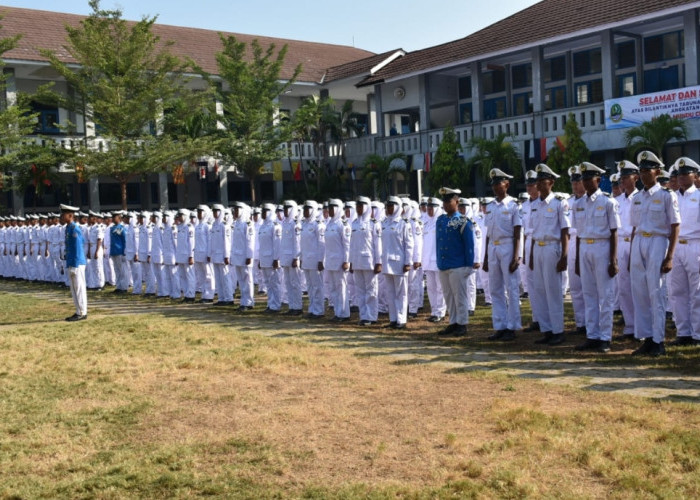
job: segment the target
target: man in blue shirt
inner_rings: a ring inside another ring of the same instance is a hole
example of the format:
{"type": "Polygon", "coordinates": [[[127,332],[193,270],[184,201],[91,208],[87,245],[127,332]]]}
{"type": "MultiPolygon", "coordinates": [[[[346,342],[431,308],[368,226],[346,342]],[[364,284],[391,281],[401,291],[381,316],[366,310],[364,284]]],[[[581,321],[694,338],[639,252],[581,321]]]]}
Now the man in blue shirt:
{"type": "Polygon", "coordinates": [[[445,211],[436,221],[436,244],[437,266],[450,320],[450,325],[437,334],[444,335],[461,336],[467,334],[468,312],[467,289],[467,277],[473,272],[474,260],[474,241],[473,224],[471,220],[458,212],[458,200],[461,190],[442,187],[439,191],[443,198],[443,207],[445,211]]]}
{"type": "Polygon", "coordinates": [[[87,301],[85,271],[86,263],[84,235],[80,227],[74,221],[74,214],[80,209],[67,205],[60,205],[62,222],[66,224],[65,235],[65,249],[66,271],[68,274],[69,284],[73,300],[76,308],[76,312],[73,316],[66,318],[66,321],[78,321],[87,319],[87,301]]]}
{"type": "Polygon", "coordinates": [[[128,228],[122,224],[123,211],[116,211],[112,213],[113,223],[109,231],[110,237],[110,255],[115,273],[115,281],[116,287],[113,293],[127,293],[129,284],[129,271],[125,253],[128,228]]]}

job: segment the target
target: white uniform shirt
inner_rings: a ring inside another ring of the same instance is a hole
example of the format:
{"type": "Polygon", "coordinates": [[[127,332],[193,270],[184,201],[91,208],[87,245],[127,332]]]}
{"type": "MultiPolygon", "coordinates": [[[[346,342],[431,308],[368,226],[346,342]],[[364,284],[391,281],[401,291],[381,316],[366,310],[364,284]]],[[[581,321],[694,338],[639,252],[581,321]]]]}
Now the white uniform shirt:
{"type": "Polygon", "coordinates": [[[611,235],[611,230],[618,229],[620,225],[618,204],[615,200],[604,195],[599,188],[593,195],[585,195],[576,201],[575,206],[578,208],[583,207],[585,211],[577,213],[576,218],[578,226],[578,237],[582,240],[594,239],[592,240],[609,239],[611,235]]]}
{"type": "Polygon", "coordinates": [[[550,193],[543,201],[540,197],[535,201],[531,210],[532,232],[532,238],[536,241],[559,241],[561,238],[561,229],[567,229],[571,226],[570,222],[569,209],[568,204],[566,200],[557,198],[554,193],[550,193]]]}
{"type": "Polygon", "coordinates": [[[679,231],[679,239],[687,240],[694,239],[700,239],[700,217],[697,216],[700,214],[700,191],[693,185],[682,194],[680,190],[676,192],[681,220],[679,231]]]}
{"type": "Polygon", "coordinates": [[[342,269],[342,264],[349,261],[350,241],[352,229],[349,222],[344,217],[334,217],[329,220],[326,226],[325,233],[325,267],[329,270],[337,271],[342,269]]]}
{"type": "Polygon", "coordinates": [[[198,263],[206,263],[209,255],[209,234],[211,227],[204,219],[199,221],[194,228],[195,234],[195,239],[194,260],[198,263]]]}
{"type": "Polygon", "coordinates": [[[300,259],[300,247],[301,223],[294,218],[290,217],[284,219],[281,224],[282,230],[280,253],[280,265],[284,267],[290,267],[294,259],[300,259]]]}
{"type": "Polygon", "coordinates": [[[644,236],[662,236],[666,237],[670,236],[671,225],[681,222],[676,193],[661,187],[658,183],[649,189],[645,189],[636,194],[633,200],[630,220],[635,229],[635,237],[644,236]]]}
{"type": "Polygon", "coordinates": [[[258,242],[260,250],[259,255],[260,266],[264,268],[273,268],[273,260],[279,260],[280,256],[280,248],[282,233],[282,229],[280,224],[268,218],[262,222],[258,230],[258,242]]]}
{"type": "Polygon", "coordinates": [[[385,219],[382,224],[382,271],[384,274],[397,275],[404,275],[403,266],[412,264],[413,250],[413,235],[410,225],[403,219],[399,216],[392,216],[385,219]]]}
{"type": "MultiPolygon", "coordinates": [[[[516,200],[510,196],[506,196],[502,201],[495,200],[486,206],[485,219],[485,224],[489,238],[490,244],[500,244],[501,240],[512,240],[514,227],[518,226],[522,226],[522,220],[520,212],[520,208],[516,200]]],[[[511,246],[513,241],[510,241],[511,246]]]]}
{"type": "Polygon", "coordinates": [[[318,268],[318,263],[324,261],[325,249],[325,224],[321,221],[317,221],[313,216],[312,218],[303,220],[301,227],[300,251],[301,255],[301,268],[305,270],[314,270],[318,268]]]}
{"type": "Polygon", "coordinates": [[[174,265],[176,262],[176,246],[177,230],[174,224],[171,222],[172,216],[170,216],[162,228],[163,259],[163,263],[169,265],[174,265]]]}
{"type": "Polygon", "coordinates": [[[139,261],[145,263],[147,259],[151,252],[152,236],[153,231],[153,227],[149,222],[144,222],[144,224],[138,224],[138,257],[139,261]]]}
{"type": "Polygon", "coordinates": [[[195,230],[192,224],[188,222],[175,225],[176,233],[176,263],[181,264],[188,264],[190,258],[194,258],[195,238],[195,230]]]}
{"type": "Polygon", "coordinates": [[[230,258],[231,248],[231,228],[223,222],[223,215],[220,215],[214,222],[211,227],[209,234],[209,241],[208,245],[209,249],[209,255],[213,264],[224,264],[224,259],[230,258]]]}
{"type": "Polygon", "coordinates": [[[351,226],[351,233],[349,257],[353,270],[373,270],[376,264],[380,264],[382,251],[381,242],[381,225],[374,219],[370,217],[369,211],[354,220],[351,226]]]}
{"type": "Polygon", "coordinates": [[[255,232],[252,221],[246,221],[239,218],[234,222],[232,232],[231,255],[231,263],[235,266],[246,266],[245,259],[253,259],[255,244],[255,232]]]}
{"type": "Polygon", "coordinates": [[[636,189],[628,196],[623,192],[615,198],[619,206],[619,210],[620,226],[618,230],[618,237],[627,238],[631,236],[633,226],[632,225],[630,217],[634,196],[639,192],[636,189]]]}

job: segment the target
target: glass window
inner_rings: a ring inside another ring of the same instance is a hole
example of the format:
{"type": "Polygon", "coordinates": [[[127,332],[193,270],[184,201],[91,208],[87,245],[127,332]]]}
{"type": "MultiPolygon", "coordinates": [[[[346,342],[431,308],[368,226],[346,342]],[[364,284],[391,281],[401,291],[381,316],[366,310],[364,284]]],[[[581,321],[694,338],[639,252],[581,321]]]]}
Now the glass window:
{"type": "Polygon", "coordinates": [[[560,56],[544,60],[543,71],[543,78],[545,83],[563,80],[566,78],[566,60],[565,56],[560,56]]]}
{"type": "Polygon", "coordinates": [[[634,67],[636,64],[636,50],[635,41],[631,40],[633,41],[628,41],[617,44],[617,68],[623,68],[634,67]]]}
{"type": "Polygon", "coordinates": [[[656,92],[674,89],[679,87],[679,75],[678,66],[676,65],[669,67],[644,71],[644,88],[645,92],[656,92]]]}
{"type": "Polygon", "coordinates": [[[532,92],[517,94],[513,96],[513,115],[516,116],[532,113],[533,112],[532,99],[532,92]]]}
{"type": "Polygon", "coordinates": [[[617,97],[624,97],[631,96],[635,95],[636,91],[636,74],[617,75],[617,97]]]}
{"type": "Polygon", "coordinates": [[[31,103],[31,113],[38,113],[37,122],[35,126],[35,133],[40,134],[57,134],[61,133],[58,108],[37,103],[31,103]]]}
{"type": "Polygon", "coordinates": [[[593,49],[586,51],[580,52],[573,54],[574,77],[600,73],[602,68],[601,57],[601,49],[593,49]]]}
{"type": "Polygon", "coordinates": [[[502,118],[506,116],[506,97],[500,97],[502,98],[487,99],[483,101],[484,113],[484,120],[490,120],[502,118]]]}
{"type": "Polygon", "coordinates": [[[674,32],[645,38],[644,43],[644,55],[645,63],[651,63],[683,57],[684,53],[684,36],[682,30],[674,32]]]}
{"type": "Polygon", "coordinates": [[[488,94],[501,92],[505,91],[505,70],[493,70],[495,71],[490,71],[483,74],[482,81],[484,90],[484,94],[488,94]]]}
{"type": "Polygon", "coordinates": [[[575,84],[576,106],[602,102],[603,98],[602,91],[602,80],[596,80],[585,82],[575,84]]]}
{"type": "Polygon", "coordinates": [[[517,89],[532,86],[532,68],[530,63],[519,65],[511,67],[512,79],[512,88],[517,89]]]}
{"type": "Polygon", "coordinates": [[[545,110],[563,109],[567,107],[566,90],[566,86],[560,86],[551,88],[545,90],[544,96],[545,104],[545,110]]]}
{"type": "Polygon", "coordinates": [[[467,76],[459,78],[458,87],[459,85],[459,99],[468,99],[472,97],[471,76],[467,76]]]}
{"type": "Polygon", "coordinates": [[[460,124],[468,124],[472,122],[472,103],[464,103],[460,105],[460,124]]]}

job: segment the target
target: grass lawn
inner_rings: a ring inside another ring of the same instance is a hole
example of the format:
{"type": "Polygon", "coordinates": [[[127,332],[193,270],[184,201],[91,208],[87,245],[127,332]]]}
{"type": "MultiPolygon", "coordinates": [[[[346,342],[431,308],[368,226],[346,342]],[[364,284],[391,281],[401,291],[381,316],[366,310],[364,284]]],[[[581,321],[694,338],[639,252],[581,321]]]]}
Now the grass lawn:
{"type": "MultiPolygon", "coordinates": [[[[91,305],[89,321],[70,324],[62,320],[73,312],[67,302],[40,300],[29,294],[0,293],[0,498],[181,498],[199,496],[234,498],[700,498],[700,411],[696,404],[654,400],[557,386],[485,371],[454,371],[437,364],[401,363],[390,357],[360,355],[355,349],[331,347],[317,340],[316,331],[331,324],[274,318],[255,312],[246,316],[197,308],[170,313],[154,306],[150,312],[110,314],[111,304],[91,305]]],[[[633,346],[621,345],[608,357],[590,355],[590,363],[697,373],[698,350],[680,350],[663,360],[637,360],[628,357],[633,346]]],[[[488,350],[488,312],[481,310],[472,323],[469,340],[444,341],[448,345],[488,350]]],[[[398,337],[387,329],[378,331],[388,341],[435,342],[435,327],[422,320],[398,337]]],[[[527,339],[497,348],[525,356],[544,352],[527,339]]],[[[137,297],[109,298],[126,306],[149,303],[137,297]]],[[[573,355],[569,348],[548,352],[553,360],[573,355]]],[[[331,327],[352,332],[356,326],[331,327]]]]}

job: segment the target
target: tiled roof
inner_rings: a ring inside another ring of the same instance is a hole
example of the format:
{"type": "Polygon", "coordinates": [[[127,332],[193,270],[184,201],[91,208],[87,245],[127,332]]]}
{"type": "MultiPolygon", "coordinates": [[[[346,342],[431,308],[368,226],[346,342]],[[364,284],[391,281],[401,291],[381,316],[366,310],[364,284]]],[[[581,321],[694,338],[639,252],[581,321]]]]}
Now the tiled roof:
{"type": "MultiPolygon", "coordinates": [[[[38,49],[48,48],[56,51],[65,62],[73,62],[68,54],[62,49],[66,38],[65,25],[76,26],[86,16],[38,10],[0,6],[0,14],[5,16],[0,23],[3,28],[0,32],[0,36],[5,37],[17,34],[23,34],[18,47],[5,53],[4,59],[11,60],[46,61],[38,49]]],[[[302,63],[302,72],[298,80],[308,82],[319,82],[328,68],[372,56],[372,52],[346,46],[291,40],[245,34],[225,33],[224,35],[235,35],[237,39],[248,43],[257,38],[264,48],[274,43],[278,49],[287,44],[288,50],[281,76],[289,79],[298,64],[302,63]]],[[[190,57],[206,71],[214,74],[218,71],[214,54],[222,49],[218,31],[156,24],[153,31],[164,41],[175,42],[171,49],[173,54],[184,57],[190,57]]]]}
{"type": "Polygon", "coordinates": [[[495,52],[585,30],[668,9],[698,2],[691,0],[545,0],[518,12],[464,38],[436,46],[409,53],[390,64],[375,74],[365,79],[360,85],[370,85],[396,77],[495,52]]]}
{"type": "Polygon", "coordinates": [[[324,82],[329,82],[355,76],[368,74],[372,68],[381,63],[391,56],[398,52],[406,54],[400,49],[396,49],[380,54],[374,55],[358,60],[328,68],[324,78],[324,82]]]}

